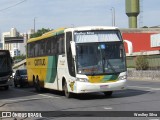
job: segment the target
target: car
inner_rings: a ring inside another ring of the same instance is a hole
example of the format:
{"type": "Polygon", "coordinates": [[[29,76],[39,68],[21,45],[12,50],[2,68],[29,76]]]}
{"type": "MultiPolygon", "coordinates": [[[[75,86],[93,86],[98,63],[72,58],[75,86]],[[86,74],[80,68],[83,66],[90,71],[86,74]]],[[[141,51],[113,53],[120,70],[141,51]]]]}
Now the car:
{"type": "Polygon", "coordinates": [[[14,86],[17,87],[19,85],[21,87],[28,85],[28,83],[27,70],[25,69],[19,69],[17,70],[16,71],[14,77],[14,86]]]}

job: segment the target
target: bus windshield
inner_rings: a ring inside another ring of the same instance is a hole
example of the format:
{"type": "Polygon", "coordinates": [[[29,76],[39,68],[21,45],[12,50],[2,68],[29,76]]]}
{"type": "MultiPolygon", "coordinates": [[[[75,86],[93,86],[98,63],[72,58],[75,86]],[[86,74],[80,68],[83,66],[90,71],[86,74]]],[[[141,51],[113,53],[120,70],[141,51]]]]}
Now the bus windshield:
{"type": "Polygon", "coordinates": [[[77,68],[77,73],[80,74],[92,75],[101,74],[114,74],[127,71],[126,70],[125,55],[124,49],[123,42],[116,32],[113,32],[113,31],[108,34],[108,32],[104,31],[98,33],[96,30],[96,34],[93,32],[86,35],[86,32],[81,32],[81,34],[75,34],[76,48],[76,52],[77,58],[76,56],[77,68]]]}
{"type": "Polygon", "coordinates": [[[11,61],[9,57],[9,56],[0,55],[0,77],[2,75],[6,75],[11,72],[11,66],[12,68],[11,64],[11,61]]]}

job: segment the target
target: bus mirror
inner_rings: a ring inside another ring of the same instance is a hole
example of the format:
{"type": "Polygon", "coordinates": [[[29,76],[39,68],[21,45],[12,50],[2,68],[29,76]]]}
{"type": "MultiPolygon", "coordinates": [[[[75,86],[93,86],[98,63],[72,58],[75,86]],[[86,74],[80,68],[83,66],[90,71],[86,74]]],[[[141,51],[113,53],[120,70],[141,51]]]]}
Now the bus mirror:
{"type": "Polygon", "coordinates": [[[70,41],[71,49],[72,53],[72,57],[75,57],[76,55],[76,51],[75,42],[74,41],[70,41]]]}
{"type": "Polygon", "coordinates": [[[123,41],[127,43],[128,50],[128,54],[131,55],[133,52],[133,47],[132,42],[128,40],[125,40],[123,41]]]}

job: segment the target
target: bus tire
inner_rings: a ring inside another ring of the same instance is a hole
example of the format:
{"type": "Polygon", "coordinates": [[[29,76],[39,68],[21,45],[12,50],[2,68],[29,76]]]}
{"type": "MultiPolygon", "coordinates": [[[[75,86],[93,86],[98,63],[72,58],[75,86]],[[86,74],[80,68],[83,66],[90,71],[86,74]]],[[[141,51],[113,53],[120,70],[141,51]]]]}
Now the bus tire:
{"type": "Polygon", "coordinates": [[[37,77],[34,81],[34,85],[35,89],[37,92],[41,92],[42,90],[42,89],[39,82],[39,78],[37,77]]]}
{"type": "Polygon", "coordinates": [[[14,87],[17,88],[17,84],[14,84],[14,87]]]}
{"type": "Polygon", "coordinates": [[[111,97],[113,92],[114,91],[106,91],[108,92],[104,92],[104,95],[107,97],[111,97]]]}
{"type": "Polygon", "coordinates": [[[23,86],[23,84],[21,80],[20,82],[20,88],[24,87],[23,86]]]}
{"type": "Polygon", "coordinates": [[[113,92],[114,91],[106,91],[108,92],[103,92],[106,97],[111,97],[113,92]]]}
{"type": "Polygon", "coordinates": [[[4,86],[5,91],[6,90],[10,89],[9,88],[8,84],[7,86],[4,86]]]}
{"type": "Polygon", "coordinates": [[[63,86],[64,93],[67,98],[71,98],[72,97],[72,93],[68,92],[67,82],[65,81],[64,85],[63,86]]]}
{"type": "Polygon", "coordinates": [[[17,88],[17,85],[15,81],[14,82],[14,87],[17,88]]]}

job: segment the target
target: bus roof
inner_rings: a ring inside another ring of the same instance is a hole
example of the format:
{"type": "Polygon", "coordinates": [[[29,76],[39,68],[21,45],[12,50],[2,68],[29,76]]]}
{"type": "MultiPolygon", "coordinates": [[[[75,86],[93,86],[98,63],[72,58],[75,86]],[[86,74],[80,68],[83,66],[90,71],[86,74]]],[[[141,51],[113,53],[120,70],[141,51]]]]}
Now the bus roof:
{"type": "Polygon", "coordinates": [[[56,29],[43,34],[42,36],[34,38],[29,39],[27,42],[28,43],[40,40],[46,38],[57,35],[64,33],[64,30],[67,28],[58,28],[60,29],[56,29]]]}
{"type": "Polygon", "coordinates": [[[69,28],[65,29],[65,32],[70,31],[82,31],[95,30],[112,30],[119,29],[117,27],[107,26],[83,26],[81,27],[69,28]]]}
{"type": "Polygon", "coordinates": [[[28,43],[40,40],[46,38],[57,35],[61,34],[65,32],[72,31],[80,31],[95,30],[114,30],[119,29],[117,27],[105,26],[83,26],[81,27],[67,28],[62,28],[56,29],[46,33],[39,37],[29,39],[27,42],[28,43]]]}

